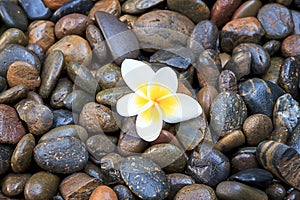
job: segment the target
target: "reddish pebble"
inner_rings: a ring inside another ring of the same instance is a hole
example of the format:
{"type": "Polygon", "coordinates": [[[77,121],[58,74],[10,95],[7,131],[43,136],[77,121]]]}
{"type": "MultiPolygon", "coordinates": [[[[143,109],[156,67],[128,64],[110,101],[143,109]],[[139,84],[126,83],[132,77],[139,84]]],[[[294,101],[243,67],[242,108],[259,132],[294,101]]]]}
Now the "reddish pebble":
{"type": "Polygon", "coordinates": [[[101,185],[103,186],[98,186],[92,193],[89,199],[90,200],[118,200],[116,193],[115,194],[114,190],[107,186],[101,185]]]}

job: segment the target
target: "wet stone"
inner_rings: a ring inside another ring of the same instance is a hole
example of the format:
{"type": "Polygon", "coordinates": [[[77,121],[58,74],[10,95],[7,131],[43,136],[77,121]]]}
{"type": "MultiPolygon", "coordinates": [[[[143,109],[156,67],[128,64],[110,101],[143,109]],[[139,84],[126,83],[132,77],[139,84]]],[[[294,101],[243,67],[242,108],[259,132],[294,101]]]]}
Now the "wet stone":
{"type": "Polygon", "coordinates": [[[281,46],[281,42],[277,40],[271,40],[267,42],[263,45],[263,48],[267,51],[270,56],[273,56],[275,54],[279,51],[281,46]]]}
{"type": "Polygon", "coordinates": [[[243,132],[246,138],[247,144],[251,146],[256,146],[262,141],[269,137],[273,129],[273,126],[271,118],[266,115],[262,114],[255,114],[250,116],[244,121],[243,128],[243,132]]]}
{"type": "Polygon", "coordinates": [[[255,154],[251,153],[243,152],[238,152],[232,157],[231,162],[231,171],[234,173],[245,170],[251,168],[256,168],[259,166],[255,154]]]}
{"type": "Polygon", "coordinates": [[[219,151],[224,152],[228,152],[238,147],[242,146],[245,142],[245,137],[242,131],[238,130],[236,130],[229,133],[222,138],[215,144],[214,148],[219,151]]]}
{"type": "Polygon", "coordinates": [[[53,43],[54,45],[55,39],[54,26],[55,26],[53,22],[45,20],[38,20],[33,22],[29,25],[28,30],[29,43],[32,44],[37,44],[42,48],[45,53],[53,43]]]}
{"type": "Polygon", "coordinates": [[[156,6],[163,2],[165,0],[131,0],[127,0],[123,3],[122,8],[122,12],[130,14],[137,14],[142,13],[148,9],[156,6]]]}
{"type": "Polygon", "coordinates": [[[9,174],[3,178],[2,189],[2,193],[7,196],[11,197],[19,195],[23,193],[26,182],[27,182],[31,175],[29,174],[13,174],[11,173],[9,174]]]}
{"type": "Polygon", "coordinates": [[[247,116],[247,109],[245,104],[242,98],[238,95],[232,92],[222,92],[218,94],[218,95],[214,100],[211,109],[211,119],[210,123],[212,130],[216,135],[217,140],[219,136],[224,134],[229,131],[241,129],[244,122],[247,116]]]}
{"type": "Polygon", "coordinates": [[[116,145],[114,141],[116,139],[111,136],[108,136],[104,134],[99,134],[91,136],[87,139],[86,144],[87,149],[92,156],[96,159],[99,160],[106,155],[115,151],[116,147],[116,145]]]}
{"type": "Polygon", "coordinates": [[[9,67],[7,73],[7,81],[10,87],[12,87],[20,85],[24,85],[28,87],[28,89],[32,90],[40,86],[41,80],[40,75],[39,77],[39,72],[35,66],[27,62],[21,61],[14,61],[9,67]]]}
{"type": "Polygon", "coordinates": [[[74,112],[80,112],[85,104],[89,103],[94,101],[94,97],[84,91],[80,90],[75,90],[68,94],[67,96],[64,100],[63,102],[66,108],[73,111],[74,112]]]}
{"type": "Polygon", "coordinates": [[[221,45],[222,49],[226,52],[231,52],[238,44],[245,43],[259,43],[262,37],[264,36],[265,32],[260,23],[255,17],[247,17],[243,18],[235,19],[229,22],[222,28],[221,35],[221,45]]]}
{"type": "Polygon", "coordinates": [[[171,200],[171,199],[173,200],[178,191],[184,187],[185,186],[195,184],[195,182],[193,178],[187,175],[179,173],[171,173],[173,174],[168,174],[166,175],[170,186],[170,193],[168,197],[167,198],[171,200]]]}
{"type": "Polygon", "coordinates": [[[243,99],[247,107],[247,110],[249,114],[259,114],[257,113],[268,115],[266,116],[272,117],[273,113],[273,108],[278,97],[284,94],[284,91],[280,88],[274,84],[274,88],[270,87],[271,82],[268,82],[258,78],[254,78],[240,83],[239,86],[239,93],[240,95],[243,99]]]}
{"type": "Polygon", "coordinates": [[[25,35],[23,31],[17,28],[10,28],[6,30],[2,33],[0,37],[0,51],[2,51],[8,43],[9,44],[18,44],[22,46],[23,46],[27,45],[28,41],[28,37],[25,35]]]}
{"type": "MultiPolygon", "coordinates": [[[[93,2],[90,0],[73,0],[75,1],[71,1],[65,4],[60,7],[55,11],[50,19],[51,21],[56,22],[61,18],[64,16],[72,13],[87,14],[89,10],[93,7],[93,2]]],[[[64,1],[65,3],[65,0],[64,1]]]]}
{"type": "Polygon", "coordinates": [[[196,55],[201,53],[204,49],[216,49],[218,36],[218,30],[217,26],[210,21],[209,20],[205,20],[200,22],[195,26],[195,27],[189,39],[188,40],[188,46],[196,55]]]}
{"type": "Polygon", "coordinates": [[[89,161],[88,161],[86,165],[84,167],[84,169],[83,169],[86,174],[94,178],[98,179],[98,181],[102,183],[104,182],[104,178],[105,178],[102,171],[101,171],[100,167],[96,166],[96,165],[89,161]]]}
{"type": "Polygon", "coordinates": [[[264,75],[267,70],[270,64],[270,57],[268,53],[263,47],[258,44],[250,43],[243,43],[234,48],[232,53],[235,54],[240,53],[238,52],[249,51],[251,54],[252,61],[251,64],[251,72],[255,75],[264,75]]]}
{"type": "Polygon", "coordinates": [[[32,158],[32,153],[35,146],[35,139],[33,135],[29,133],[22,137],[22,138],[18,143],[13,153],[11,160],[11,164],[12,170],[16,173],[22,173],[26,171],[30,167],[32,158]]]}
{"type": "Polygon", "coordinates": [[[62,108],[64,105],[64,100],[72,91],[73,85],[71,81],[67,78],[62,78],[60,79],[59,79],[56,86],[53,91],[51,96],[50,103],[51,107],[56,108],[62,108]]]}
{"type": "Polygon", "coordinates": [[[237,79],[235,75],[232,71],[228,70],[223,70],[220,74],[218,84],[218,91],[222,92],[226,91],[231,92],[237,92],[238,88],[237,87],[237,79]]]}
{"type": "Polygon", "coordinates": [[[57,109],[59,110],[54,110],[53,113],[53,127],[58,127],[67,125],[74,124],[74,122],[73,113],[71,111],[63,109],[57,109]]]}
{"type": "Polygon", "coordinates": [[[165,171],[169,173],[180,172],[182,172],[184,169],[187,161],[181,149],[171,144],[157,144],[150,147],[143,152],[142,156],[148,158],[149,158],[158,164],[165,171]]]}
{"type": "Polygon", "coordinates": [[[268,171],[263,169],[255,168],[249,168],[251,169],[247,169],[234,174],[229,177],[227,180],[240,182],[250,186],[261,188],[265,188],[271,183],[273,179],[273,175],[268,171]]]}
{"type": "Polygon", "coordinates": [[[246,1],[241,5],[237,8],[232,17],[232,19],[234,19],[246,17],[255,17],[257,14],[262,5],[261,1],[259,0],[249,0],[247,1],[246,1]]]}
{"type": "Polygon", "coordinates": [[[170,187],[165,174],[157,164],[150,159],[139,156],[131,156],[126,158],[120,163],[120,169],[121,175],[129,189],[134,193],[141,198],[155,200],[163,199],[167,197],[170,191],[170,187]]]}
{"type": "Polygon", "coordinates": [[[67,3],[73,0],[43,0],[43,2],[46,6],[52,10],[55,10],[67,3]]]}
{"type": "Polygon", "coordinates": [[[291,12],[294,24],[294,30],[293,34],[300,34],[300,13],[299,11],[291,10],[291,12]]]}
{"type": "Polygon", "coordinates": [[[95,14],[96,21],[100,28],[105,39],[106,39],[107,45],[111,52],[113,60],[116,64],[120,65],[125,59],[126,58],[136,58],[139,54],[139,44],[137,39],[135,35],[132,31],[128,29],[126,25],[123,23],[116,17],[102,11],[97,11],[95,14]]]}
{"type": "Polygon", "coordinates": [[[55,34],[58,39],[60,39],[68,35],[76,35],[83,36],[85,35],[85,31],[88,25],[92,23],[86,15],[76,13],[72,13],[72,14],[67,15],[58,20],[55,25],[55,34]]]}
{"type": "Polygon", "coordinates": [[[50,172],[66,174],[73,173],[82,169],[88,160],[88,153],[84,144],[78,139],[74,137],[59,137],[61,138],[56,138],[42,142],[37,145],[34,150],[34,158],[37,164],[42,168],[50,172]]]}
{"type": "Polygon", "coordinates": [[[286,130],[288,129],[284,127],[280,127],[272,131],[272,133],[270,135],[269,139],[274,141],[286,144],[287,141],[290,134],[288,130],[286,130]]]}
{"type": "Polygon", "coordinates": [[[205,115],[207,119],[210,119],[210,112],[212,103],[215,98],[218,94],[218,92],[216,88],[208,85],[208,86],[201,88],[197,94],[197,99],[200,104],[201,105],[205,115]]]}
{"type": "Polygon", "coordinates": [[[300,160],[300,155],[295,149],[284,144],[273,141],[267,141],[262,142],[258,145],[256,155],[259,162],[263,167],[274,174],[278,178],[284,182],[299,190],[300,188],[300,172],[298,168],[300,160]]]}
{"type": "Polygon", "coordinates": [[[284,39],[282,43],[281,50],[282,54],[286,57],[296,56],[300,56],[300,51],[298,47],[299,47],[300,43],[300,34],[294,34],[296,35],[292,35],[284,39]]]}
{"type": "Polygon", "coordinates": [[[29,91],[27,94],[27,96],[25,100],[29,100],[33,101],[38,104],[44,104],[43,100],[40,95],[33,91],[29,91]]]}
{"type": "Polygon", "coordinates": [[[266,32],[266,38],[271,39],[280,39],[284,38],[293,32],[294,26],[294,24],[292,18],[291,13],[288,8],[279,4],[274,3],[270,3],[263,6],[259,11],[257,17],[260,22],[261,22],[262,26],[266,32]]]}
{"type": "Polygon", "coordinates": [[[116,85],[122,81],[121,68],[115,64],[111,63],[106,65],[105,65],[98,69],[95,77],[96,77],[101,88],[104,89],[114,88],[116,85]]]}
{"type": "Polygon", "coordinates": [[[86,128],[88,132],[114,132],[118,130],[119,130],[117,119],[115,115],[112,111],[112,110],[107,107],[100,104],[94,102],[90,102],[85,105],[82,110],[80,114],[79,124],[86,128]]]}
{"type": "Polygon", "coordinates": [[[199,199],[213,200],[217,200],[217,197],[215,193],[214,189],[206,185],[202,184],[191,184],[193,185],[188,185],[179,190],[174,199],[175,200],[184,200],[199,199]]]}
{"type": "Polygon", "coordinates": [[[107,186],[103,185],[102,186],[98,186],[92,193],[89,199],[90,200],[100,200],[107,199],[114,200],[118,200],[117,194],[114,191],[114,190],[107,186]]]}
{"type": "Polygon", "coordinates": [[[60,181],[58,176],[50,173],[48,172],[41,171],[36,173],[32,175],[26,183],[24,191],[24,194],[25,198],[29,200],[40,199],[50,200],[56,194],[58,186],[60,181]]]}
{"type": "Polygon", "coordinates": [[[62,181],[59,186],[59,190],[64,199],[69,199],[67,200],[74,199],[89,199],[90,196],[94,189],[100,185],[99,179],[93,178],[84,173],[75,173],[69,176],[68,176],[64,179],[62,181]]]}
{"type": "Polygon", "coordinates": [[[42,48],[37,44],[33,43],[34,44],[28,44],[26,47],[27,49],[31,51],[38,56],[38,57],[40,61],[44,61],[44,52],[42,48]]]}
{"type": "Polygon", "coordinates": [[[268,196],[264,192],[253,187],[251,187],[242,183],[240,183],[233,181],[224,181],[219,184],[216,189],[216,193],[218,197],[219,198],[225,200],[258,200],[256,199],[264,200],[268,200],[268,196]]]}
{"type": "Polygon", "coordinates": [[[296,190],[293,190],[290,194],[286,196],[286,200],[295,200],[299,199],[300,195],[300,191],[295,189],[296,190]]]}
{"type": "Polygon", "coordinates": [[[268,196],[269,200],[279,200],[284,199],[285,195],[286,197],[286,193],[287,193],[285,188],[280,184],[276,183],[273,183],[267,187],[265,191],[268,196]]]}
{"type": "Polygon", "coordinates": [[[89,12],[89,19],[95,21],[95,17],[94,15],[96,11],[101,11],[114,15],[116,17],[120,17],[121,13],[121,5],[119,1],[120,0],[102,0],[97,2],[96,2],[92,8],[89,12]]]}
{"type": "Polygon", "coordinates": [[[15,86],[6,90],[1,93],[0,94],[0,103],[9,104],[13,104],[22,99],[25,98],[28,91],[28,88],[24,85],[17,85],[19,86],[15,86]]]}
{"type": "Polygon", "coordinates": [[[235,74],[237,81],[241,79],[243,77],[249,74],[250,74],[252,58],[251,53],[248,51],[242,51],[232,55],[232,56],[225,65],[224,68],[224,69],[232,71],[235,74]]]}
{"type": "Polygon", "coordinates": [[[287,140],[287,145],[290,145],[288,146],[293,147],[300,155],[300,132],[299,134],[300,130],[300,125],[298,124],[294,129],[290,135],[289,133],[288,142],[287,140]]]}
{"type": "MultiPolygon", "coordinates": [[[[0,117],[1,115],[0,125],[1,129],[0,134],[0,142],[2,143],[15,144],[19,142],[24,135],[25,135],[26,131],[22,124],[16,111],[13,107],[7,106],[9,105],[0,104],[0,117]]],[[[4,150],[6,149],[5,147],[4,150]]]]}
{"type": "Polygon", "coordinates": [[[0,146],[0,175],[2,175],[8,172],[10,168],[11,157],[13,153],[14,149],[13,147],[5,144],[4,145],[1,141],[0,146]]]}
{"type": "Polygon", "coordinates": [[[19,0],[19,2],[22,7],[26,13],[28,18],[32,20],[45,19],[49,18],[50,17],[52,13],[49,8],[47,8],[44,4],[42,0],[19,0]]]}
{"type": "Polygon", "coordinates": [[[0,71],[0,75],[6,77],[7,71],[9,67],[13,62],[18,61],[22,61],[27,62],[35,66],[38,71],[40,71],[41,67],[41,64],[39,58],[32,52],[24,47],[17,44],[8,44],[0,53],[0,63],[1,67],[0,71]]]}
{"type": "Polygon", "coordinates": [[[117,195],[118,199],[121,200],[135,200],[135,198],[132,193],[126,186],[122,185],[117,185],[113,187],[113,189],[117,195]]]}
{"type": "Polygon", "coordinates": [[[83,142],[87,142],[86,141],[88,138],[88,134],[84,128],[78,125],[65,125],[67,126],[62,126],[54,128],[47,132],[39,139],[38,143],[44,142],[49,140],[56,139],[62,137],[67,137],[67,136],[71,137],[75,137],[79,139],[83,142]]]}
{"type": "Polygon", "coordinates": [[[64,63],[64,56],[62,52],[58,50],[49,53],[44,62],[41,75],[41,85],[39,89],[39,93],[44,99],[48,98],[55,87],[63,69],[64,63]]]}
{"type": "Polygon", "coordinates": [[[241,0],[217,0],[211,10],[211,16],[210,20],[215,24],[216,24],[218,28],[220,28],[230,20],[232,15],[239,6],[241,2],[241,0]]]}
{"type": "Polygon", "coordinates": [[[22,31],[26,31],[28,23],[27,17],[23,10],[18,4],[11,1],[1,1],[0,4],[0,19],[9,27],[14,28],[18,28],[22,30],[22,31]]]}
{"type": "Polygon", "coordinates": [[[224,180],[228,177],[230,168],[230,164],[228,159],[225,155],[218,151],[213,149],[213,147],[204,143],[196,147],[196,148],[191,155],[188,161],[187,168],[187,173],[195,179],[196,183],[202,183],[209,186],[214,187],[219,183],[224,180]]]}
{"type": "Polygon", "coordinates": [[[284,127],[288,129],[289,133],[290,132],[295,128],[299,121],[300,117],[300,109],[299,104],[295,99],[294,100],[290,94],[284,94],[278,98],[275,105],[274,104],[273,118],[273,122],[275,129],[280,127],[284,127]]]}
{"type": "Polygon", "coordinates": [[[106,155],[100,160],[101,170],[104,175],[104,184],[107,185],[125,184],[124,181],[121,176],[119,168],[120,163],[125,159],[120,155],[116,153],[110,153],[106,155]]]}
{"type": "Polygon", "coordinates": [[[165,10],[160,10],[156,11],[152,11],[145,14],[139,17],[134,25],[134,30],[139,42],[140,47],[147,50],[160,49],[172,48],[178,45],[181,46],[186,46],[186,42],[194,28],[194,23],[187,17],[176,12],[165,10]],[[164,38],[168,38],[167,40],[164,38]]]}
{"type": "Polygon", "coordinates": [[[210,11],[205,2],[197,0],[190,0],[184,1],[184,3],[180,0],[167,0],[167,5],[170,10],[176,11],[185,15],[195,23],[198,23],[204,20],[208,20],[210,16],[210,11]]]}
{"type": "Polygon", "coordinates": [[[166,130],[161,130],[160,134],[157,139],[151,142],[152,147],[153,145],[167,143],[175,146],[179,148],[180,149],[182,149],[182,147],[178,140],[173,134],[173,133],[170,132],[166,130]]]}

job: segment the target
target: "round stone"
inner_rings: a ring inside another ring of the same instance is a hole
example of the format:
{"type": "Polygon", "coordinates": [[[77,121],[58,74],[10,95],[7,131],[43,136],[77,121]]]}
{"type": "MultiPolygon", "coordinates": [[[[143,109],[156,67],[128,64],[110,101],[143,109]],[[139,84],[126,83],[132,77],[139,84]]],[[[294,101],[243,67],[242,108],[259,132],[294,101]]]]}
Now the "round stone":
{"type": "Polygon", "coordinates": [[[114,140],[117,140],[113,137],[104,135],[105,134],[98,134],[92,136],[87,139],[86,144],[87,149],[92,156],[96,159],[99,160],[106,155],[115,151],[116,147],[114,140]]]}
{"type": "Polygon", "coordinates": [[[222,152],[228,152],[238,147],[242,146],[245,142],[245,137],[242,131],[238,130],[233,130],[235,131],[231,131],[223,137],[215,144],[214,148],[222,152]]]}
{"type": "Polygon", "coordinates": [[[281,47],[281,51],[282,53],[285,57],[300,56],[300,51],[298,47],[299,47],[300,43],[300,34],[294,34],[284,39],[281,47]]]}
{"type": "Polygon", "coordinates": [[[104,185],[102,186],[98,186],[92,193],[89,199],[90,200],[103,200],[107,199],[112,200],[118,200],[117,196],[113,189],[112,189],[109,187],[104,185]]]}
{"type": "Polygon", "coordinates": [[[115,64],[111,63],[103,66],[97,70],[96,77],[101,88],[104,89],[114,88],[116,85],[122,81],[123,81],[120,67],[115,64]]]}
{"type": "Polygon", "coordinates": [[[118,199],[135,200],[135,198],[133,194],[128,188],[129,187],[127,187],[123,185],[117,185],[116,187],[115,185],[113,189],[117,195],[118,199]]]}
{"type": "Polygon", "coordinates": [[[28,38],[24,33],[23,31],[17,28],[10,28],[1,34],[0,39],[0,51],[4,49],[7,44],[19,44],[23,46],[26,46],[28,42],[28,38]]]}
{"type": "Polygon", "coordinates": [[[193,178],[187,175],[180,173],[171,173],[173,174],[168,174],[166,175],[170,185],[170,193],[168,197],[169,200],[173,200],[178,191],[182,189],[185,186],[195,184],[195,182],[193,178]]]}
{"type": "Polygon", "coordinates": [[[286,191],[286,190],[283,185],[282,185],[278,183],[273,183],[271,184],[267,187],[265,191],[269,198],[269,200],[275,200],[284,199],[284,196],[285,198],[287,192],[286,191]]]}
{"type": "Polygon", "coordinates": [[[213,200],[217,200],[217,197],[215,193],[214,189],[206,185],[202,184],[191,184],[193,185],[188,185],[179,190],[174,199],[175,200],[189,200],[198,199],[213,200]]]}
{"type": "Polygon", "coordinates": [[[2,185],[2,193],[7,196],[12,197],[22,194],[24,190],[25,185],[29,178],[30,178],[31,174],[8,174],[8,175],[4,177],[2,181],[3,181],[1,187],[2,185]]]}
{"type": "Polygon", "coordinates": [[[52,10],[56,10],[58,8],[71,1],[73,0],[43,0],[43,2],[46,6],[52,10]]]}

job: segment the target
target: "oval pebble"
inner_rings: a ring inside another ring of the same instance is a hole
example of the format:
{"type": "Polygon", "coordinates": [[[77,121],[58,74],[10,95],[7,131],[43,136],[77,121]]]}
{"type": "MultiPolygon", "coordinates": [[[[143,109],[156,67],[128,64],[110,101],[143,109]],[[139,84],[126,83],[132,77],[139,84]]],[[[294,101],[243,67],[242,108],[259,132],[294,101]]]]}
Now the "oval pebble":
{"type": "Polygon", "coordinates": [[[213,200],[217,200],[217,197],[215,193],[214,189],[206,185],[202,184],[191,184],[193,185],[188,185],[179,190],[174,199],[175,200],[189,200],[198,199],[213,200]]]}

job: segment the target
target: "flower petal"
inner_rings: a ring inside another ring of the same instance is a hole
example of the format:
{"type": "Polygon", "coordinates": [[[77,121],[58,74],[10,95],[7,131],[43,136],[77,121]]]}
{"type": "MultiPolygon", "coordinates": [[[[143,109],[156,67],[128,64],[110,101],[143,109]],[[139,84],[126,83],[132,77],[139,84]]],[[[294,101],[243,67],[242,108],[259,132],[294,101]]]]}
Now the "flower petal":
{"type": "Polygon", "coordinates": [[[137,114],[142,112],[152,106],[153,103],[144,98],[139,95],[138,95],[135,93],[131,93],[122,97],[117,101],[116,108],[118,113],[123,116],[132,116],[137,115],[137,114]]]}
{"type": "Polygon", "coordinates": [[[163,120],[169,123],[177,123],[181,121],[184,121],[198,117],[202,112],[202,109],[200,105],[196,100],[189,96],[184,94],[181,94],[177,93],[179,94],[170,95],[164,98],[159,101],[159,105],[162,112],[163,118],[163,120]]]}
{"type": "Polygon", "coordinates": [[[142,113],[141,113],[137,116],[136,125],[137,134],[144,140],[149,142],[153,141],[158,138],[159,135],[162,128],[163,123],[161,114],[159,109],[158,107],[158,110],[156,106],[153,106],[142,113]]]}
{"type": "Polygon", "coordinates": [[[155,73],[155,75],[151,81],[153,83],[157,83],[155,84],[161,85],[169,89],[172,93],[176,93],[178,86],[178,81],[176,73],[169,67],[164,67],[160,69],[155,73]]]}
{"type": "Polygon", "coordinates": [[[128,87],[134,91],[135,91],[144,84],[152,80],[155,74],[151,67],[143,62],[131,59],[125,59],[122,64],[121,69],[122,76],[125,82],[128,86],[128,87]]]}

